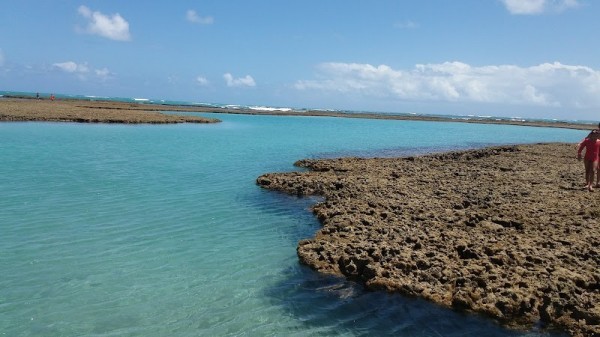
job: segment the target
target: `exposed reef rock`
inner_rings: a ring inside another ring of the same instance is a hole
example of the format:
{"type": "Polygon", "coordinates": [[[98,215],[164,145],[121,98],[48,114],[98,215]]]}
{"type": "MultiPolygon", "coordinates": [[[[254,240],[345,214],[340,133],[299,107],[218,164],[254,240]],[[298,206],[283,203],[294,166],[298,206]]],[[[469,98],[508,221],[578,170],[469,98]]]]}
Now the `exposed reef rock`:
{"type": "Polygon", "coordinates": [[[314,206],[314,212],[323,225],[313,238],[300,241],[297,250],[301,262],[320,272],[338,274],[362,283],[369,289],[395,292],[424,298],[445,306],[487,314],[512,327],[526,328],[538,323],[567,330],[574,336],[600,336],[600,189],[593,194],[584,190],[584,167],[575,159],[576,151],[574,144],[537,144],[504,147],[403,158],[303,160],[295,163],[311,171],[267,174],[256,179],[259,186],[300,196],[321,194],[326,200],[314,206]]]}
{"type": "Polygon", "coordinates": [[[162,111],[194,112],[205,111],[193,106],[169,106],[153,104],[130,103],[109,101],[91,101],[68,99],[64,99],[53,101],[46,99],[42,99],[2,97],[0,101],[0,122],[27,122],[31,121],[93,123],[152,124],[193,123],[215,123],[220,121],[216,119],[182,114],[166,114],[162,111]]]}

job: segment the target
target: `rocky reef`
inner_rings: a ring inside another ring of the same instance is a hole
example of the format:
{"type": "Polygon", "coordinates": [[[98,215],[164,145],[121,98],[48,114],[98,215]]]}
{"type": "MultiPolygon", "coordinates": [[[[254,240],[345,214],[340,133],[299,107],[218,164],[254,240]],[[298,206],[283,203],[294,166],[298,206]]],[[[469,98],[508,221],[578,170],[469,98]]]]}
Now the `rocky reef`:
{"type": "Polygon", "coordinates": [[[297,251],[301,262],[320,272],[342,275],[363,284],[368,288],[424,298],[444,306],[488,315],[509,326],[523,329],[536,325],[567,330],[574,336],[600,336],[600,189],[592,194],[584,189],[584,165],[575,159],[575,144],[534,144],[499,147],[405,158],[352,158],[298,161],[295,165],[310,169],[304,172],[272,173],[257,178],[258,186],[301,196],[320,195],[326,200],[314,206],[313,211],[323,225],[313,238],[300,241],[297,251]]]}
{"type": "Polygon", "coordinates": [[[0,122],[38,121],[49,122],[105,123],[138,124],[161,124],[184,123],[215,123],[220,121],[216,119],[183,114],[167,114],[163,111],[188,113],[189,112],[202,112],[206,110],[191,106],[168,106],[153,104],[143,104],[105,101],[90,101],[70,99],[64,99],[53,101],[46,99],[38,99],[14,97],[1,97],[0,102],[0,122]]]}

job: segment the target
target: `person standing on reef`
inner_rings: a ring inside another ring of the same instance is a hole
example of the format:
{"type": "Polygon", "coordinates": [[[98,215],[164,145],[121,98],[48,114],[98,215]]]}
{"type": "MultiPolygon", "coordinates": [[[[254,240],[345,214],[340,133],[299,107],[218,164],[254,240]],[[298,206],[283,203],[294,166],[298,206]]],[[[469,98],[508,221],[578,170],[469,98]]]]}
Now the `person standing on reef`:
{"type": "Polygon", "coordinates": [[[600,132],[597,130],[593,130],[585,140],[579,144],[577,156],[578,161],[582,159],[582,151],[585,147],[585,154],[584,161],[586,184],[586,188],[591,192],[593,191],[594,183],[594,178],[597,174],[599,158],[600,154],[600,132]]]}
{"type": "MultiPolygon", "coordinates": [[[[597,172],[596,183],[594,187],[596,188],[600,188],[600,151],[598,154],[598,163],[597,172]]],[[[600,123],[598,123],[598,129],[597,129],[599,137],[600,139],[600,123]]]]}
{"type": "MultiPolygon", "coordinates": [[[[598,154],[598,162],[597,175],[595,188],[600,188],[600,151],[598,154]]],[[[600,136],[600,123],[598,123],[598,133],[600,136]]]]}

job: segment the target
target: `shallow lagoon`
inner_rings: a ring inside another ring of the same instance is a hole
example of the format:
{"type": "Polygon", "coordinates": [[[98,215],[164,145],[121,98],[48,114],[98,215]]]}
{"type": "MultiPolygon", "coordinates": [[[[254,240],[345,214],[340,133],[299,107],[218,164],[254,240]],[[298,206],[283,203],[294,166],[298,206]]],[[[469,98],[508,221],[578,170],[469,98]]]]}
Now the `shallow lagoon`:
{"type": "Polygon", "coordinates": [[[521,333],[502,329],[487,319],[443,309],[416,299],[362,291],[360,287],[337,278],[317,274],[299,265],[295,254],[296,242],[315,232],[319,225],[309,210],[315,198],[299,199],[259,189],[253,181],[265,172],[294,170],[293,164],[297,159],[356,155],[369,157],[404,155],[505,144],[558,141],[575,143],[585,136],[585,131],[475,124],[303,117],[284,117],[201,114],[222,119],[223,123],[212,125],[109,125],[42,123],[1,123],[0,128],[0,283],[0,334],[11,336],[345,336],[389,335],[402,336],[540,336],[537,332],[521,333]]]}

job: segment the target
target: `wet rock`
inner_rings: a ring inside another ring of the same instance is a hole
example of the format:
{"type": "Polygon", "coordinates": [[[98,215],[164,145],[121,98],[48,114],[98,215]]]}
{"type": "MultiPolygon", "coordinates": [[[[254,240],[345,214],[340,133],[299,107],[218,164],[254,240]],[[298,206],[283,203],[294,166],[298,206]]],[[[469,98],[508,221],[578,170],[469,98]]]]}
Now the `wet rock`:
{"type": "Polygon", "coordinates": [[[511,327],[526,328],[537,322],[564,329],[575,336],[600,336],[600,192],[590,193],[578,187],[583,185],[583,165],[574,159],[574,144],[536,144],[492,148],[430,155],[422,157],[371,159],[352,158],[302,161],[298,164],[312,171],[263,175],[256,180],[261,187],[299,195],[319,194],[327,200],[313,208],[322,226],[313,239],[301,240],[297,250],[301,262],[320,272],[343,275],[370,288],[422,297],[445,306],[491,315],[511,327]]]}

